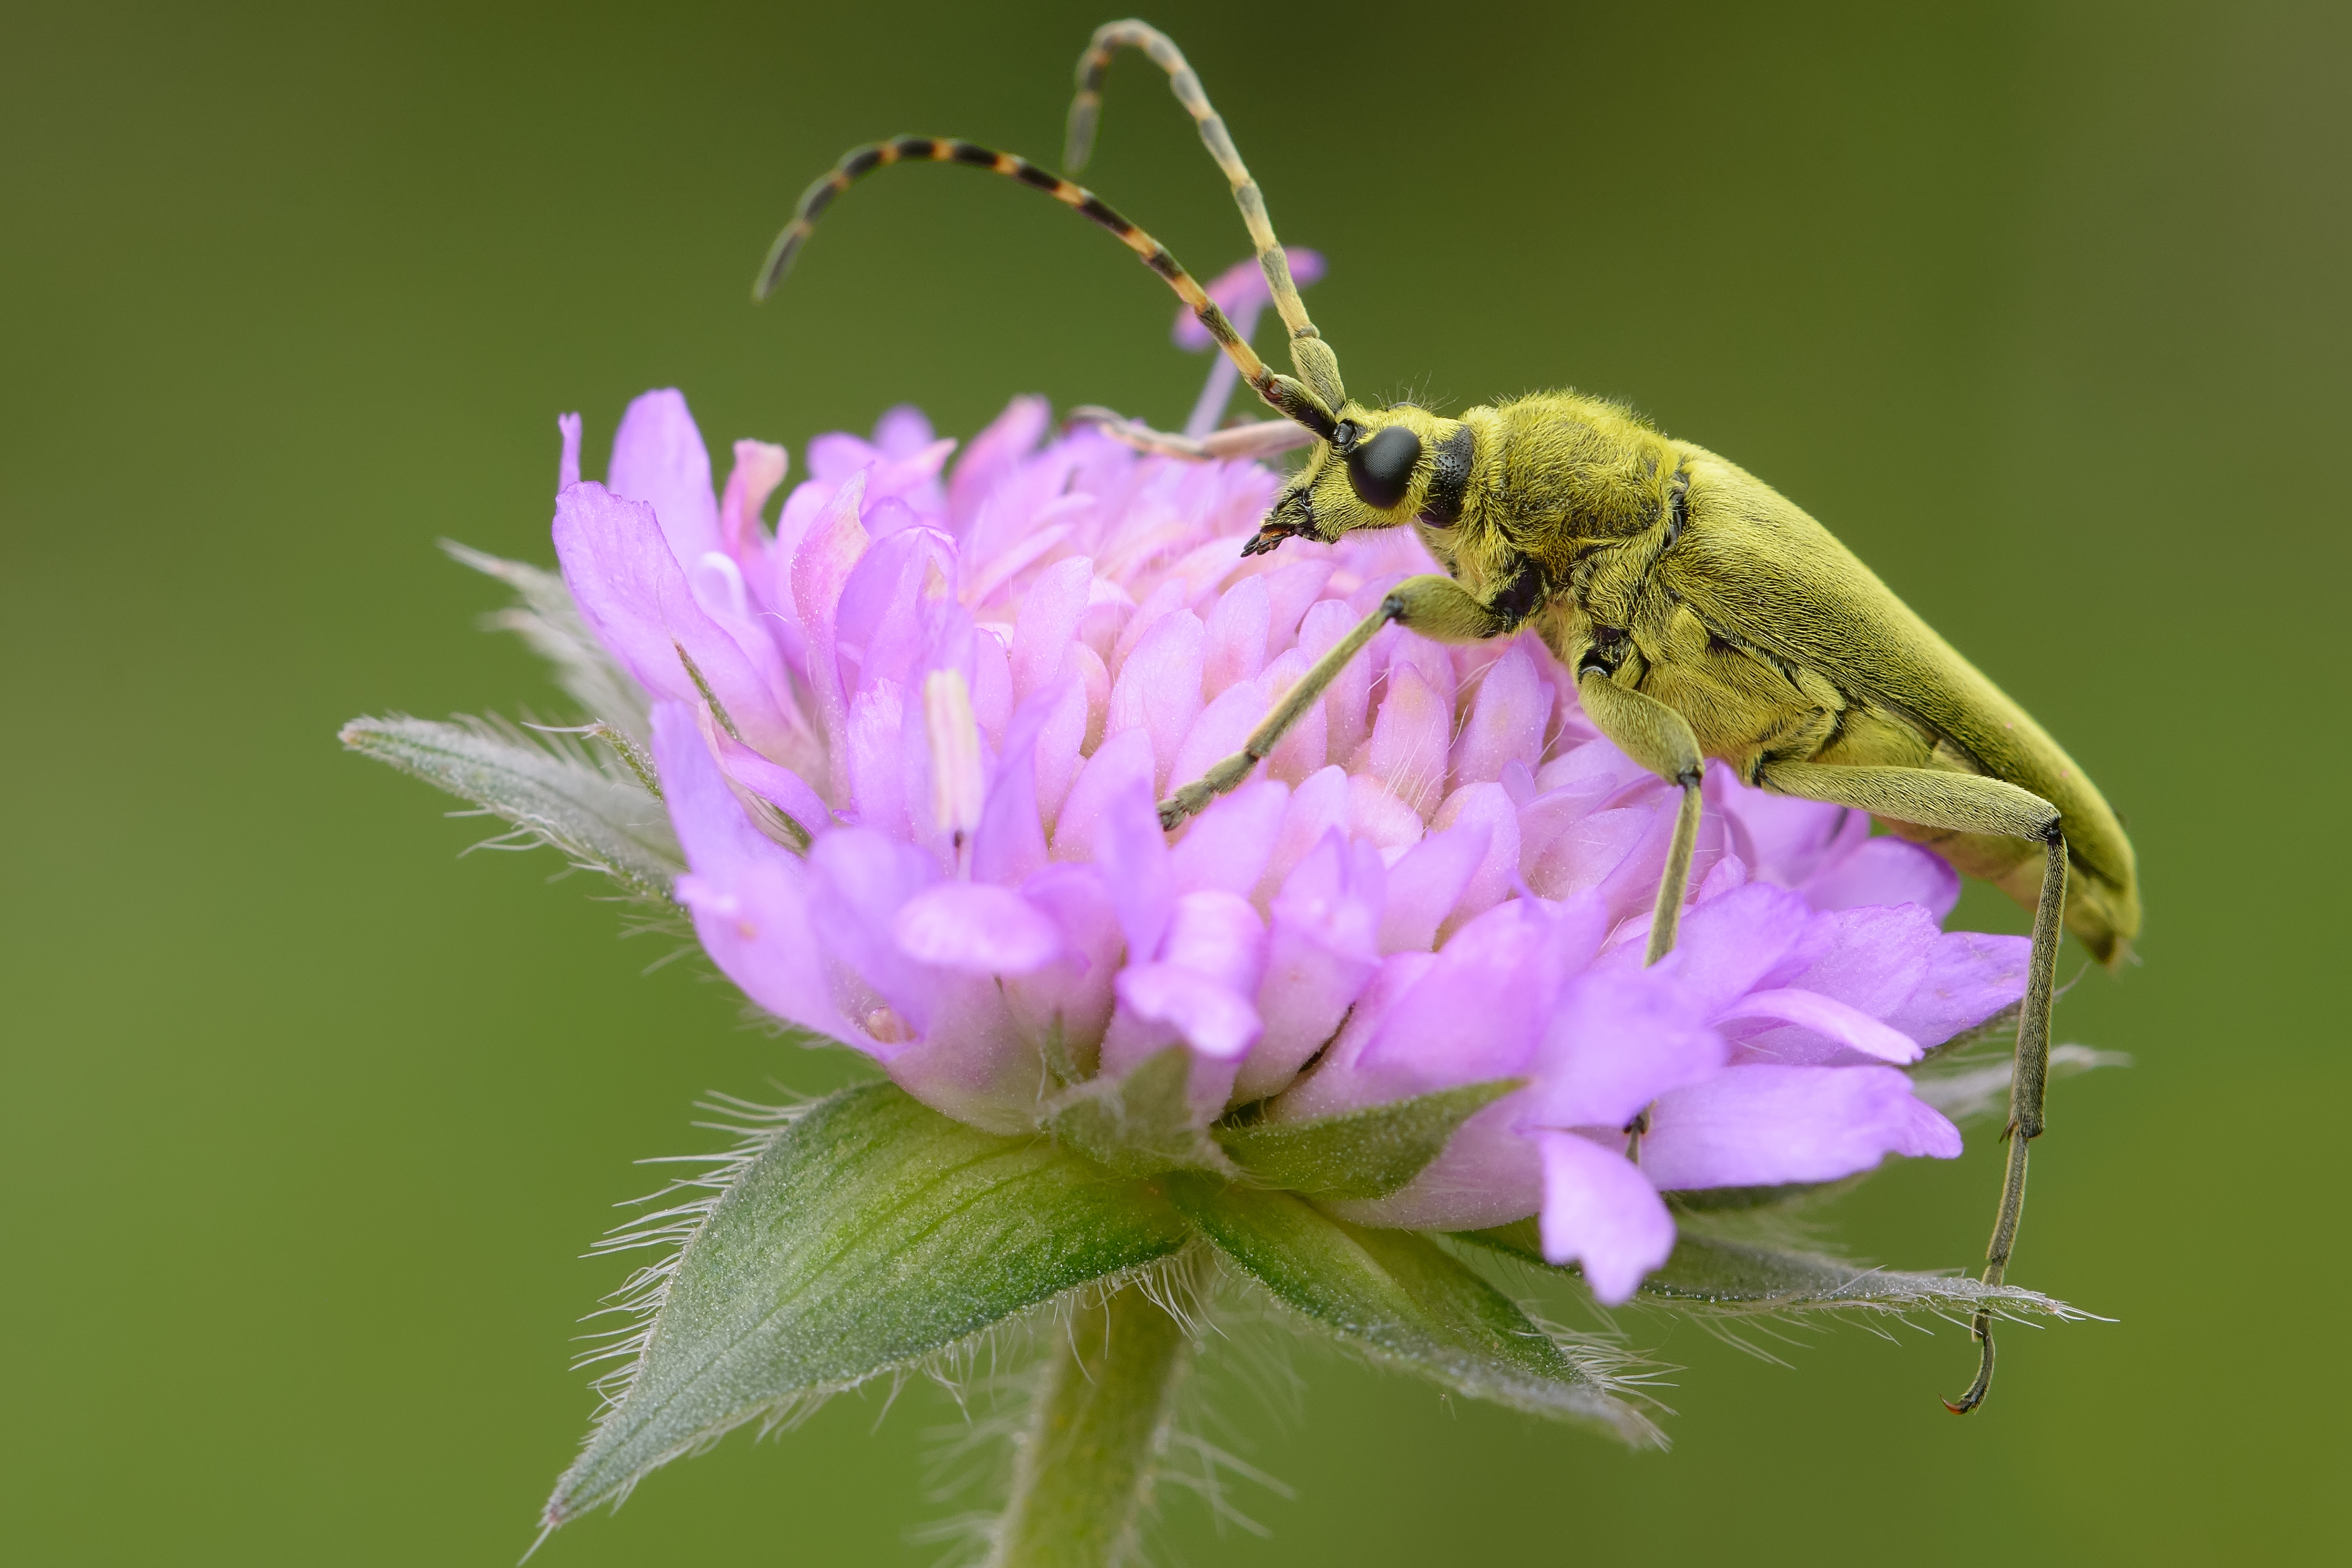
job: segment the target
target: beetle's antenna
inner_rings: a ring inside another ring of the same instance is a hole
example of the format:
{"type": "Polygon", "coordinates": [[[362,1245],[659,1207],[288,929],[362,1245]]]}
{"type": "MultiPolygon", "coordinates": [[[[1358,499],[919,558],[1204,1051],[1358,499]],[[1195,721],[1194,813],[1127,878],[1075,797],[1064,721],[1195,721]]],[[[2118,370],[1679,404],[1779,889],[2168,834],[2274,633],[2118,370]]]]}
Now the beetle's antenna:
{"type": "Polygon", "coordinates": [[[776,239],[754,285],[753,298],[763,299],[782,280],[821,214],[841,193],[873,170],[902,162],[951,162],[999,173],[1049,194],[1117,236],[1176,292],[1265,402],[1328,442],[1337,434],[1331,409],[1299,382],[1274,371],[1263,362],[1202,287],[1162,245],[1085,188],[1055,176],[1020,157],[957,139],[904,135],[884,142],[856,147],[803,193],[793,219],[776,239]]]}
{"type": "Polygon", "coordinates": [[[1070,110],[1064,165],[1074,173],[1082,170],[1091,154],[1099,118],[1103,82],[1113,57],[1120,47],[1139,47],[1169,75],[1172,94],[1197,123],[1202,141],[1224,174],[1245,223],[1274,302],[1291,337],[1294,365],[1328,406],[1336,410],[1346,401],[1334,356],[1307,316],[1270,220],[1261,191],[1244,162],[1232,138],[1180,49],[1165,34],[1138,19],[1108,22],[1096,31],[1076,68],[1076,94],[1070,110]]]}

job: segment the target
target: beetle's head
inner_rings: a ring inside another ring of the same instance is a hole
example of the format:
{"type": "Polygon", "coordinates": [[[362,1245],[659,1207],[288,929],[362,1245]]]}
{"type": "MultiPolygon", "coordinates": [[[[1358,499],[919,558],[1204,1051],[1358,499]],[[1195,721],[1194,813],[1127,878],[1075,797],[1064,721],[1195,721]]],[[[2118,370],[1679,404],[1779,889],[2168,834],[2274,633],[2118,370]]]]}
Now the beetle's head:
{"type": "Polygon", "coordinates": [[[1462,483],[1467,478],[1467,427],[1406,402],[1372,411],[1350,402],[1339,410],[1332,435],[1314,446],[1305,465],[1282,488],[1257,534],[1243,548],[1245,555],[1265,553],[1293,536],[1329,543],[1357,529],[1394,528],[1412,521],[1425,510],[1446,511],[1458,515],[1462,483]]]}

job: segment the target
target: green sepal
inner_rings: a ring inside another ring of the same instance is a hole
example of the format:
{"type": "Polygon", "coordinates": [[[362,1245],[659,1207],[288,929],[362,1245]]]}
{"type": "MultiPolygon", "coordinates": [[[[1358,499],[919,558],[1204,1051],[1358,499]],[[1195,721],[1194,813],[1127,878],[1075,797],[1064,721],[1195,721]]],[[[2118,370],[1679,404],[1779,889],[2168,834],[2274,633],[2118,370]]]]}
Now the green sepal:
{"type": "Polygon", "coordinates": [[[546,1506],[551,1527],[625,1492],[651,1469],[751,1419],[781,1419],[802,1403],[919,1362],[1079,1285],[1133,1271],[1184,1247],[1192,1232],[1175,1209],[1140,1183],[1115,1180],[1042,1137],[996,1137],[940,1115],[888,1083],[848,1089],[812,1106],[748,1157],[685,1244],[656,1302],[639,1358],[546,1506]]]}
{"type": "Polygon", "coordinates": [[[525,841],[543,842],[562,852],[576,865],[603,872],[640,899],[666,901],[685,863],[664,806],[630,770],[608,766],[568,737],[549,735],[535,742],[499,722],[468,717],[447,723],[397,716],[355,718],[338,737],[346,747],[382,761],[469,801],[509,824],[525,841]]]}
{"type": "Polygon", "coordinates": [[[1057,1140],[1116,1176],[1141,1176],[1175,1169],[1201,1169],[1233,1175],[1232,1164],[1194,1120],[1187,1092],[1192,1052],[1181,1043],[1159,1051],[1118,1079],[1098,1078],[1079,1084],[1054,1101],[1042,1124],[1057,1140]]]}
{"type": "MultiPolygon", "coordinates": [[[[2092,1315],[2048,1296],[2014,1286],[1989,1285],[1964,1276],[1908,1272],[1863,1267],[1820,1253],[1697,1234],[1685,1224],[1666,1263],[1643,1280],[1641,1299],[1667,1308],[1711,1315],[1822,1312],[1970,1313],[1983,1306],[2008,1316],[2037,1315],[2074,1322],[2092,1315]]],[[[1544,1261],[1532,1219],[1505,1227],[1461,1235],[1457,1238],[1558,1273],[1579,1272],[1544,1261]]]]}
{"type": "Polygon", "coordinates": [[[1385,1197],[1403,1187],[1442,1152],[1454,1133],[1472,1115],[1522,1086],[1524,1080],[1504,1079],[1472,1084],[1319,1119],[1272,1123],[1230,1119],[1212,1129],[1213,1136],[1238,1166],[1266,1185],[1337,1199],[1369,1199],[1385,1197]]]}
{"type": "Polygon", "coordinates": [[[1314,1328],[1377,1361],[1417,1374],[1457,1393],[1554,1418],[1597,1421],[1633,1444],[1658,1441],[1649,1422],[1610,1390],[1603,1353],[1563,1345],[1483,1278],[1421,1233],[1355,1226],[1326,1215],[1295,1194],[1230,1185],[1198,1176],[1176,1175],[1164,1182],[1172,1202],[1234,1264],[1314,1328]]]}

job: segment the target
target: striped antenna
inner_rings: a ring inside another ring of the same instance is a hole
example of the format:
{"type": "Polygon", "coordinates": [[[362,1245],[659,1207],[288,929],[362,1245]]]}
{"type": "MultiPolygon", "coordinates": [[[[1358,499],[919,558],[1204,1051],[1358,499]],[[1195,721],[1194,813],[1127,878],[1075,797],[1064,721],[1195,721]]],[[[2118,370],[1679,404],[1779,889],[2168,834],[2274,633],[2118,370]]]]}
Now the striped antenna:
{"type": "Polygon", "coordinates": [[[1331,412],[1299,382],[1267,368],[1201,286],[1158,241],[1080,185],[1060,178],[1015,155],[960,140],[920,136],[902,136],[854,149],[803,193],[793,219],[775,240],[754,284],[754,299],[763,299],[784,278],[819,216],[842,192],[876,169],[900,162],[946,162],[987,170],[1045,193],[1118,237],[1177,293],[1262,399],[1279,413],[1328,441],[1337,434],[1331,412]]]}
{"type": "MultiPolygon", "coordinates": [[[[1232,138],[1180,49],[1166,35],[1139,20],[1108,22],[1097,29],[1076,67],[1076,94],[1069,112],[1065,167],[1074,172],[1083,170],[1092,152],[1099,118],[1103,82],[1113,57],[1122,47],[1139,48],[1169,75],[1172,94],[1197,123],[1202,141],[1228,180],[1276,305],[1294,343],[1320,338],[1307,315],[1270,220],[1261,191],[1244,162],[1232,138]]],[[[1335,360],[1327,367],[1334,385],[1318,388],[1328,399],[1337,392],[1335,360]]],[[[1319,366],[1301,361],[1297,368],[1314,382],[1319,366]]],[[[1328,351],[1315,358],[1330,361],[1328,351]]]]}

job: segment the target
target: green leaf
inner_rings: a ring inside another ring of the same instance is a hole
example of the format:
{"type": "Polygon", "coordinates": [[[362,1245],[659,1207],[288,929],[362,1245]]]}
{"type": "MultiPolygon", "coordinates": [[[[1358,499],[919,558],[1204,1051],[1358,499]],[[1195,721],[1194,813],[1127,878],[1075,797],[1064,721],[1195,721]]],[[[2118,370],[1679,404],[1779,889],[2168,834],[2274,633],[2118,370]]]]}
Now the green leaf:
{"type": "Polygon", "coordinates": [[[1442,1151],[1456,1129],[1470,1116],[1520,1087],[1524,1080],[1507,1079],[1473,1084],[1326,1118],[1291,1122],[1223,1123],[1212,1130],[1217,1141],[1240,1166],[1269,1185],[1333,1198],[1365,1199],[1382,1197],[1403,1187],[1442,1151]]]}
{"type": "Polygon", "coordinates": [[[1648,1421],[1612,1393],[1609,1373],[1614,1359],[1591,1347],[1563,1345],[1484,1279],[1420,1233],[1354,1226],[1329,1217],[1294,1194],[1225,1185],[1197,1176],[1176,1176],[1167,1180],[1171,1201],[1238,1267],[1316,1328],[1374,1359],[1417,1374],[1461,1394],[1549,1416],[1599,1422],[1633,1444],[1659,1440],[1648,1421]]]}
{"type": "MultiPolygon", "coordinates": [[[[1900,1313],[1917,1311],[1959,1317],[1985,1306],[2003,1314],[2079,1321],[2092,1315],[2053,1298],[2014,1286],[1990,1286],[1969,1277],[1864,1268],[1819,1253],[1696,1233],[1685,1223],[1667,1262],[1642,1282],[1641,1296],[1654,1302],[1709,1315],[1828,1312],[1900,1313]]],[[[1575,1272],[1544,1262],[1532,1220],[1462,1235],[1460,1239],[1557,1272],[1575,1272]]]]}
{"type": "Polygon", "coordinates": [[[532,565],[496,557],[446,539],[441,548],[460,563],[501,580],[515,591],[519,602],[487,618],[490,626],[518,633],[528,646],[552,665],[557,683],[590,715],[609,724],[641,747],[650,742],[650,699],[641,685],[608,653],[588,627],[560,573],[532,565]]]}
{"type": "Polygon", "coordinates": [[[639,897],[667,901],[675,880],[686,868],[664,807],[618,760],[608,768],[583,747],[551,735],[537,744],[502,725],[473,718],[446,723],[396,716],[352,720],[339,735],[345,747],[399,768],[471,802],[512,825],[520,842],[551,844],[581,867],[604,872],[639,897]]]}
{"type": "Polygon", "coordinates": [[[1192,1234],[1174,1208],[1139,1183],[1114,1181],[1040,1137],[995,1137],[942,1116],[887,1083],[848,1089],[810,1108],[749,1156],[684,1245],[658,1291],[637,1359],[574,1464],[559,1481],[543,1516],[551,1527],[625,1492],[651,1469],[751,1419],[780,1419],[808,1401],[921,1361],[1081,1284],[1134,1270],[1181,1249],[1192,1234]]]}
{"type": "Polygon", "coordinates": [[[1115,1081],[1098,1078],[1080,1084],[1055,1101],[1044,1123],[1055,1137],[1117,1176],[1145,1176],[1173,1169],[1192,1168],[1232,1174],[1233,1166],[1195,1121],[1187,1093],[1191,1058],[1189,1048],[1177,1044],[1157,1052],[1115,1081]]]}

